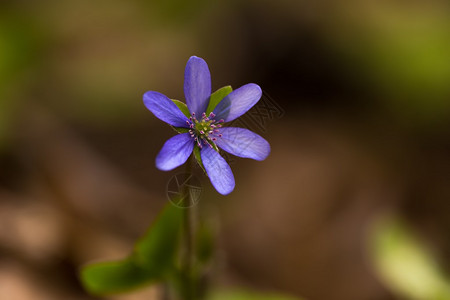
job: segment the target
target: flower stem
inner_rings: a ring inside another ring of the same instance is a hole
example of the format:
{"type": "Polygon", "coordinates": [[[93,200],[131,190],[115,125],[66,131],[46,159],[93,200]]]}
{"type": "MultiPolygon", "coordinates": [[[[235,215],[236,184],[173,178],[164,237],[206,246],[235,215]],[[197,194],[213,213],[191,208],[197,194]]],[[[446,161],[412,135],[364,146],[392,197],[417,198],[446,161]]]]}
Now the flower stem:
{"type": "MultiPolygon", "coordinates": [[[[196,205],[192,205],[191,193],[188,186],[185,184],[183,192],[185,196],[184,201],[185,201],[183,219],[183,252],[181,268],[182,266],[182,276],[185,281],[183,292],[182,291],[183,300],[192,300],[196,299],[196,283],[194,271],[195,257],[195,217],[196,219],[195,210],[196,205]]],[[[189,160],[186,165],[186,173],[191,176],[191,160],[189,160]]]]}

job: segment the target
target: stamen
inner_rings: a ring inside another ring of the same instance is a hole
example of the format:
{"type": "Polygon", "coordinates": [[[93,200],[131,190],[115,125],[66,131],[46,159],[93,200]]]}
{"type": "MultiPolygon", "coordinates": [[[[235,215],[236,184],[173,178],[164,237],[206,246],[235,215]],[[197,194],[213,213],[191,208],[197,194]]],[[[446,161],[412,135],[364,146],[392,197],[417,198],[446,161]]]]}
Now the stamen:
{"type": "Polygon", "coordinates": [[[219,128],[221,128],[223,123],[225,119],[221,119],[217,122],[214,118],[216,115],[212,112],[208,114],[204,113],[201,114],[201,119],[197,120],[195,112],[193,112],[191,117],[189,118],[190,122],[186,121],[189,125],[190,130],[188,132],[200,149],[207,144],[210,148],[215,149],[216,146],[215,141],[217,141],[219,137],[223,137],[219,132],[219,128]]]}

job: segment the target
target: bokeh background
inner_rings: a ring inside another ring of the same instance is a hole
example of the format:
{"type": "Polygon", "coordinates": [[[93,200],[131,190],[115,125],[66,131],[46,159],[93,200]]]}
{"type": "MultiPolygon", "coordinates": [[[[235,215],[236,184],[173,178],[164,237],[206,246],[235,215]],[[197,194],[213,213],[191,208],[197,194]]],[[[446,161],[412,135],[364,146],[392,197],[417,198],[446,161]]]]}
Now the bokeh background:
{"type": "MultiPolygon", "coordinates": [[[[166,182],[183,168],[164,173],[156,169],[153,161],[161,146],[174,132],[150,113],[142,103],[142,93],[151,89],[183,101],[183,69],[191,54],[205,58],[211,70],[213,90],[229,84],[236,88],[251,81],[259,84],[281,112],[265,119],[263,128],[248,126],[271,142],[272,152],[267,161],[259,162],[235,158],[230,162],[238,184],[234,192],[225,198],[214,191],[206,177],[201,177],[204,190],[199,204],[218,236],[217,264],[214,269],[214,285],[225,287],[245,287],[261,291],[274,291],[313,300],[335,300],[446,299],[431,282],[444,281],[450,266],[450,2],[442,0],[315,1],[127,0],[5,1],[0,2],[0,300],[98,299],[83,292],[77,277],[78,268],[89,261],[124,257],[166,202],[166,182]],[[386,259],[400,237],[393,235],[392,244],[379,246],[373,226],[388,216],[399,221],[419,240],[386,265],[386,259]],[[422,268],[406,269],[421,255],[422,247],[429,249],[422,268]],[[395,265],[404,253],[412,254],[412,260],[395,265]]],[[[152,287],[127,295],[111,297],[107,299],[159,299],[160,288],[152,287]]]]}

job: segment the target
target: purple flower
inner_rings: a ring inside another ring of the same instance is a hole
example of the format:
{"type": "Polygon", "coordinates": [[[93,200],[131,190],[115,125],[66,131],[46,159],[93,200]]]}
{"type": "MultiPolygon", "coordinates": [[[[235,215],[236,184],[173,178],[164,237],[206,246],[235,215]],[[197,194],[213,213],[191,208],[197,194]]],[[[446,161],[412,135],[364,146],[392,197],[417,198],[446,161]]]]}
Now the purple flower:
{"type": "MultiPolygon", "coordinates": [[[[224,123],[232,121],[245,113],[259,101],[262,93],[260,87],[254,83],[247,84],[235,90],[228,93],[224,92],[226,96],[222,99],[215,97],[215,100],[220,99],[218,103],[212,100],[210,71],[206,62],[201,58],[193,56],[187,61],[184,80],[184,92],[187,106],[183,103],[169,98],[162,94],[154,91],[149,91],[145,93],[143,98],[145,106],[159,119],[175,127],[181,133],[169,139],[164,145],[156,158],[156,165],[158,169],[166,171],[171,170],[185,163],[195,148],[199,150],[202,164],[213,185],[218,192],[225,195],[233,191],[235,184],[234,177],[230,167],[223,157],[219,153],[218,147],[236,156],[262,161],[270,154],[270,145],[265,139],[249,130],[243,128],[229,127],[223,127],[224,123]]],[[[222,88],[214,94],[219,93],[226,88],[222,88]]]]}

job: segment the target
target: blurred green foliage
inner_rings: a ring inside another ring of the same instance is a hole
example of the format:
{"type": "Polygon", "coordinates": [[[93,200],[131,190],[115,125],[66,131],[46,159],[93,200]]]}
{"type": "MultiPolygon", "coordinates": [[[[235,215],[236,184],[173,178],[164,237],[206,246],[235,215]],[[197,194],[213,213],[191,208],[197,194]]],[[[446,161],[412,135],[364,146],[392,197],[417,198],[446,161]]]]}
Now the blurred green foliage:
{"type": "Polygon", "coordinates": [[[39,56],[40,43],[39,36],[40,36],[34,28],[31,20],[25,16],[13,10],[0,10],[0,148],[5,145],[5,141],[11,133],[17,112],[21,104],[22,98],[26,96],[32,80],[30,76],[39,56]]]}
{"type": "Polygon", "coordinates": [[[179,0],[159,0],[149,1],[141,0],[142,5],[147,7],[148,9],[157,10],[157,16],[165,23],[173,25],[183,23],[187,21],[194,20],[197,15],[202,12],[205,8],[212,1],[200,0],[187,1],[179,0]]]}
{"type": "Polygon", "coordinates": [[[394,217],[387,217],[376,222],[373,227],[370,236],[370,243],[371,255],[375,268],[383,282],[396,293],[400,296],[413,300],[441,300],[450,299],[450,280],[442,271],[433,255],[425,245],[412,231],[405,223],[394,217]]]}
{"type": "Polygon", "coordinates": [[[382,100],[397,116],[421,123],[440,122],[450,117],[450,16],[439,3],[415,3],[407,6],[391,1],[378,1],[367,5],[360,3],[356,8],[358,14],[345,12],[347,8],[343,8],[341,14],[338,13],[336,23],[340,23],[330,36],[335,46],[343,52],[347,62],[353,65],[355,70],[366,77],[370,83],[370,88],[377,91],[382,100]]]}
{"type": "Polygon", "coordinates": [[[125,292],[141,287],[149,283],[149,281],[157,279],[151,274],[149,274],[147,270],[142,268],[138,265],[136,263],[132,256],[124,260],[98,263],[86,266],[83,270],[81,275],[83,284],[86,289],[93,294],[97,294],[101,295],[125,292]]]}
{"type": "Polygon", "coordinates": [[[209,299],[210,300],[301,300],[300,298],[287,296],[281,294],[266,292],[267,293],[260,292],[244,289],[230,289],[228,290],[218,290],[213,293],[209,299]]]}
{"type": "Polygon", "coordinates": [[[166,206],[144,237],[137,241],[135,248],[135,253],[138,264],[149,270],[152,270],[156,276],[161,277],[166,276],[168,272],[175,268],[177,251],[179,242],[179,235],[182,218],[183,213],[181,209],[175,207],[169,203],[166,206]]]}
{"type": "MultiPolygon", "coordinates": [[[[143,237],[136,243],[133,253],[124,260],[93,263],[82,268],[80,275],[81,281],[86,290],[95,295],[104,295],[128,292],[149,284],[160,283],[166,283],[172,285],[177,292],[183,294],[181,291],[186,288],[186,279],[180,263],[180,240],[181,224],[183,220],[183,210],[169,203],[163,210],[143,237]]],[[[194,269],[196,284],[200,285],[205,267],[210,264],[214,251],[214,240],[211,230],[203,223],[197,230],[196,237],[196,256],[194,269]]]]}

